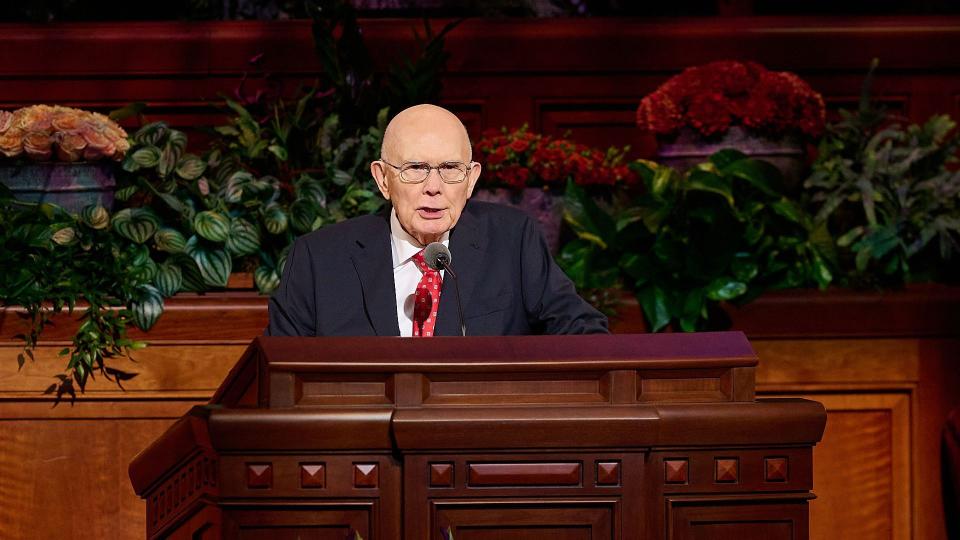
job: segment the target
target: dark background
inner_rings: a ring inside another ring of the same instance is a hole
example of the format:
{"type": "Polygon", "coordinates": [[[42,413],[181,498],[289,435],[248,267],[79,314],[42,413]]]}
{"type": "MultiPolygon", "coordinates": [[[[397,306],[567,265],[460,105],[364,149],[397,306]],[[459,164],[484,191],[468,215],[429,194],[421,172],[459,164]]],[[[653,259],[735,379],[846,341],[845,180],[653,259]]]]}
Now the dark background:
{"type": "MultiPolygon", "coordinates": [[[[924,0],[911,2],[898,0],[693,0],[659,2],[642,2],[621,0],[350,0],[363,17],[418,16],[550,17],[567,16],[633,16],[637,17],[690,16],[801,15],[928,15],[960,13],[960,3],[953,0],[924,0]]],[[[254,19],[267,20],[310,17],[310,9],[303,0],[171,0],[159,2],[132,2],[128,0],[14,0],[0,3],[0,22],[101,21],[124,20],[209,20],[254,19]]]]}

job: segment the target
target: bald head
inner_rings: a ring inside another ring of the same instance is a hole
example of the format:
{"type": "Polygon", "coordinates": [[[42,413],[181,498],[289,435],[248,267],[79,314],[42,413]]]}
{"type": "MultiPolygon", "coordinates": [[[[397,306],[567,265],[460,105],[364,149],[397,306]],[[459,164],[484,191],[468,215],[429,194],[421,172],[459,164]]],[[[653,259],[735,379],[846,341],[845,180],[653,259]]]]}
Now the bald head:
{"type": "Polygon", "coordinates": [[[454,114],[444,108],[430,104],[419,104],[403,110],[390,121],[384,132],[381,149],[381,158],[388,160],[417,161],[425,161],[416,157],[400,155],[408,147],[418,148],[427,139],[440,137],[462,149],[463,155],[458,158],[467,163],[472,160],[472,148],[466,128],[454,114]]]}

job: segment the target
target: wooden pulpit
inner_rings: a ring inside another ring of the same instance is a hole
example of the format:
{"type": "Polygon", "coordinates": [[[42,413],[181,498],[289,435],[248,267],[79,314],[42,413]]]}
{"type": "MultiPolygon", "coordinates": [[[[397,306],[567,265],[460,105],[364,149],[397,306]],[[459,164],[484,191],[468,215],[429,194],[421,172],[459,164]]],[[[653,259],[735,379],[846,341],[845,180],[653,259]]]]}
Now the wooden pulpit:
{"type": "Polygon", "coordinates": [[[136,492],[147,501],[147,538],[203,539],[476,540],[807,539],[808,503],[812,495],[812,448],[824,432],[826,413],[819,403],[798,399],[756,400],[754,388],[757,357],[741,332],[689,334],[438,338],[257,338],[207,405],[194,408],[132,462],[129,473],[136,492]]]}

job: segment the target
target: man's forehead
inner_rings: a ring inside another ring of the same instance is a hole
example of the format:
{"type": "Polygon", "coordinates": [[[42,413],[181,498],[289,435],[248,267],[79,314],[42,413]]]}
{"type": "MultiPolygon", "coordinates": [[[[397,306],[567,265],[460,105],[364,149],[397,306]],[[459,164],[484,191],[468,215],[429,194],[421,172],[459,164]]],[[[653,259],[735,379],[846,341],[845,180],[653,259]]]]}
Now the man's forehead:
{"type": "Polygon", "coordinates": [[[449,126],[443,127],[435,125],[425,126],[420,130],[413,129],[414,125],[403,125],[402,129],[392,132],[392,136],[384,140],[385,150],[394,156],[408,161],[443,160],[463,160],[468,159],[470,154],[469,141],[462,129],[455,126],[449,126]]]}
{"type": "MultiPolygon", "coordinates": [[[[469,137],[464,126],[454,114],[442,108],[431,105],[418,105],[400,112],[389,124],[384,135],[383,150],[394,156],[401,153],[403,159],[418,159],[407,155],[413,153],[436,154],[453,154],[449,159],[460,159],[469,158],[470,152],[469,137]]],[[[436,158],[436,155],[426,156],[436,158]]]]}

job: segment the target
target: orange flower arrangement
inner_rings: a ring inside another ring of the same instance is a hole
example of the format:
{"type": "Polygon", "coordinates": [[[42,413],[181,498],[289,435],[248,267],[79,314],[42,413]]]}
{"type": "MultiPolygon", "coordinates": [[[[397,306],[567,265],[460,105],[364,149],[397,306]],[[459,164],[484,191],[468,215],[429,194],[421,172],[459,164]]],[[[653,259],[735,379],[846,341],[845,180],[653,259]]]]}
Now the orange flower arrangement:
{"type": "Polygon", "coordinates": [[[49,161],[55,159],[66,162],[95,161],[105,159],[122,160],[129,147],[126,132],[117,124],[106,116],[92,112],[60,106],[35,105],[12,111],[0,111],[0,153],[9,158],[24,156],[33,161],[49,161]]]}

